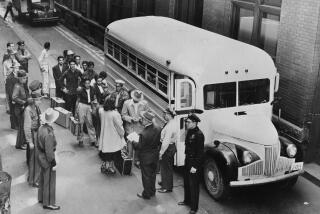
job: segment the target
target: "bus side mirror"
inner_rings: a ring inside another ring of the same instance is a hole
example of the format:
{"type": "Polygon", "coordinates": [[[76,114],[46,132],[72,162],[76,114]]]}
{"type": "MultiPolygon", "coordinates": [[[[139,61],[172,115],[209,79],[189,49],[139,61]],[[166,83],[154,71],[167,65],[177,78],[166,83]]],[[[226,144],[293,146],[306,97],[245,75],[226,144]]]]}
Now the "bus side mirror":
{"type": "Polygon", "coordinates": [[[275,79],[274,92],[277,92],[279,88],[279,80],[280,76],[279,73],[276,73],[275,79]]]}

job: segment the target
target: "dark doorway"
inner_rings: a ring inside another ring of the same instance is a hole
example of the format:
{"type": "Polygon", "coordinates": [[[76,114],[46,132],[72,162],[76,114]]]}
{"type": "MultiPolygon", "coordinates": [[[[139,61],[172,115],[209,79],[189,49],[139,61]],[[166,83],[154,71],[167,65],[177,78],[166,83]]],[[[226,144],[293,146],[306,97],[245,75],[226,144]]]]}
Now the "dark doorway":
{"type": "Polygon", "coordinates": [[[176,0],[175,11],[175,19],[194,25],[200,27],[202,26],[203,6],[203,0],[176,0]]]}

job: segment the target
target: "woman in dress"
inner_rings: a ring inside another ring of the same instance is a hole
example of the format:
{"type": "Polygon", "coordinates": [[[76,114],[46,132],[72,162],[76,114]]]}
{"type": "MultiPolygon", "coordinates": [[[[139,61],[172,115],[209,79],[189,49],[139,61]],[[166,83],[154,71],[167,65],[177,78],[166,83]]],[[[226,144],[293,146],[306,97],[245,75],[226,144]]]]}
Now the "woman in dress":
{"type": "Polygon", "coordinates": [[[103,161],[101,168],[101,172],[114,174],[115,172],[114,161],[121,156],[121,149],[125,146],[124,133],[123,123],[120,115],[115,106],[115,100],[113,99],[107,98],[104,104],[103,108],[99,108],[99,115],[101,123],[101,129],[99,141],[99,149],[101,152],[101,157],[103,161]]]}

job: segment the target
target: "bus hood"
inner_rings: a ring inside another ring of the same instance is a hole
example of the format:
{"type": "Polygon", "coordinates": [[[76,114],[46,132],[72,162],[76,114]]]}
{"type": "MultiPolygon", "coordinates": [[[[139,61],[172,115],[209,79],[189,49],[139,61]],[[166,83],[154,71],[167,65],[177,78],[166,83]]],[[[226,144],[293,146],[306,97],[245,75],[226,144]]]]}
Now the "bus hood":
{"type": "Polygon", "coordinates": [[[227,116],[222,114],[220,115],[214,115],[212,122],[212,126],[215,132],[235,138],[263,145],[271,145],[275,144],[278,140],[278,134],[276,129],[271,121],[269,117],[263,116],[251,115],[231,116],[227,116]]]}

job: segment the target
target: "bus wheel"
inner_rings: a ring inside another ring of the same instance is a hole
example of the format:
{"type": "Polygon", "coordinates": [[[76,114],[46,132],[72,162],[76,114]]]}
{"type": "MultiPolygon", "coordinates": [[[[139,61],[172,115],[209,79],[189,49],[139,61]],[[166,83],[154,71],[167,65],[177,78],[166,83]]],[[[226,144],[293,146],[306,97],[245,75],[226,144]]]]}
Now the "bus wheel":
{"type": "Polygon", "coordinates": [[[222,172],[215,160],[211,159],[209,159],[205,161],[203,173],[205,186],[207,191],[213,199],[218,200],[216,201],[221,200],[226,198],[229,193],[230,189],[230,188],[225,177],[222,172]]]}

